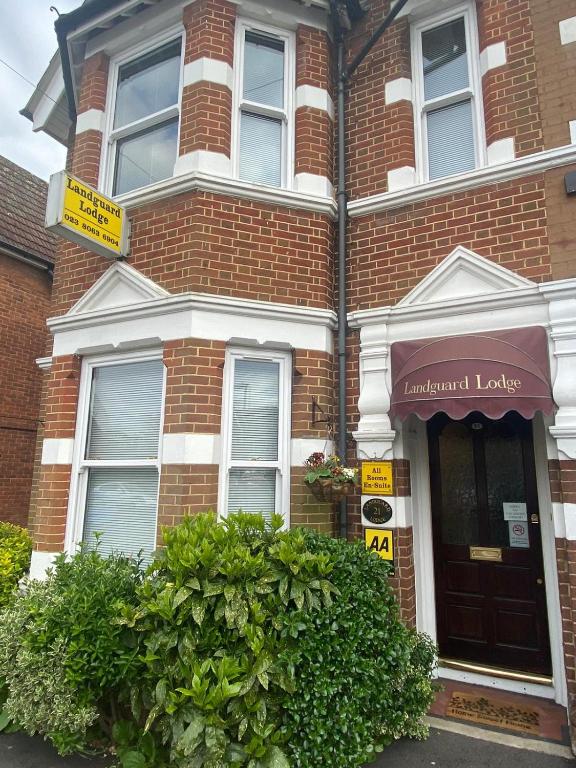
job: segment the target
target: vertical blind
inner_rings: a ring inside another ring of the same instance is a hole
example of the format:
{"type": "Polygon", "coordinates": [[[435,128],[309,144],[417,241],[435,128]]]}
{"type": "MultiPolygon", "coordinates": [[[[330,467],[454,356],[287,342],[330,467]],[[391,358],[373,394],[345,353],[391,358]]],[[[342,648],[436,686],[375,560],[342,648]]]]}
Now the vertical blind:
{"type": "Polygon", "coordinates": [[[155,547],[155,537],[159,475],[157,466],[130,466],[131,462],[146,461],[157,462],[163,387],[163,363],[159,360],[153,360],[94,368],[92,377],[90,407],[85,461],[98,462],[87,467],[88,475],[84,521],[83,540],[90,546],[95,544],[94,533],[101,533],[101,550],[104,555],[114,550],[135,556],[142,549],[148,556],[155,547]],[[125,462],[121,467],[111,464],[118,461],[125,462]]]}

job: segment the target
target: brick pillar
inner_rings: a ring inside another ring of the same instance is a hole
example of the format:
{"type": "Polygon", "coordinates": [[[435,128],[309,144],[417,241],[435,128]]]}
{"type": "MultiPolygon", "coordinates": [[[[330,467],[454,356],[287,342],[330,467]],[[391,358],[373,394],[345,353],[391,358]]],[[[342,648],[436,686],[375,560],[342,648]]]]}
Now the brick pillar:
{"type": "Polygon", "coordinates": [[[175,525],[186,515],[218,508],[218,451],[221,420],[223,369],[225,349],[224,342],[186,339],[166,342],[164,348],[164,363],[166,367],[166,387],[164,429],[164,460],[160,480],[158,519],[158,544],[162,542],[161,527],[175,525]]]}
{"type": "Polygon", "coordinates": [[[186,44],[184,54],[184,74],[181,113],[179,157],[176,164],[175,174],[184,173],[190,170],[202,170],[226,175],[230,173],[233,63],[236,7],[225,0],[199,0],[183,9],[183,21],[186,32],[186,44]]]}
{"type": "MultiPolygon", "coordinates": [[[[35,503],[33,533],[36,551],[50,553],[63,551],[64,546],[71,475],[71,463],[44,463],[52,459],[43,454],[35,496],[35,503]]],[[[49,374],[46,393],[43,403],[45,423],[44,428],[44,446],[48,440],[67,440],[74,439],[77,415],[81,360],[78,356],[69,355],[54,358],[49,374]]]]}
{"type": "Polygon", "coordinates": [[[529,0],[476,0],[479,32],[479,43],[483,72],[481,72],[488,159],[488,165],[528,155],[543,149],[542,127],[539,109],[535,51],[529,0]]]}
{"type": "Polygon", "coordinates": [[[292,438],[294,447],[291,464],[291,506],[290,515],[292,528],[300,526],[314,529],[329,535],[336,535],[336,507],[332,504],[317,500],[303,481],[307,471],[303,462],[314,452],[319,451],[329,455],[335,450],[328,423],[312,423],[312,399],[315,398],[323,413],[317,412],[317,419],[327,418],[334,414],[335,397],[333,357],[326,353],[299,349],[294,351],[293,362],[292,406],[292,438]]]}
{"type": "Polygon", "coordinates": [[[329,195],[333,194],[332,183],[333,155],[333,131],[334,107],[331,92],[331,81],[330,42],[326,32],[300,24],[297,31],[296,43],[295,164],[295,186],[297,190],[314,194],[329,195]]]}
{"type": "Polygon", "coordinates": [[[106,105],[106,98],[108,82],[109,58],[101,52],[85,60],[83,67],[77,114],[76,136],[72,158],[72,173],[94,187],[98,187],[100,162],[101,157],[103,124],[106,105]]]}

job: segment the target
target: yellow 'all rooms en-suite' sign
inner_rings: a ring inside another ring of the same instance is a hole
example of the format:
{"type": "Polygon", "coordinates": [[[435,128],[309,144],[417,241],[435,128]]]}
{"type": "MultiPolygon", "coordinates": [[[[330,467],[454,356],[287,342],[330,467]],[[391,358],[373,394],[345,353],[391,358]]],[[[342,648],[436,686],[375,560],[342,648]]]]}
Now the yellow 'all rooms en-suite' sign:
{"type": "Polygon", "coordinates": [[[369,495],[381,495],[390,496],[394,495],[392,461],[363,461],[361,469],[362,490],[362,494],[369,495]]]}
{"type": "Polygon", "coordinates": [[[126,210],[115,202],[66,172],[62,171],[51,176],[48,193],[45,224],[46,228],[59,234],[63,237],[101,255],[111,258],[126,256],[128,252],[129,234],[130,226],[126,210]]]}

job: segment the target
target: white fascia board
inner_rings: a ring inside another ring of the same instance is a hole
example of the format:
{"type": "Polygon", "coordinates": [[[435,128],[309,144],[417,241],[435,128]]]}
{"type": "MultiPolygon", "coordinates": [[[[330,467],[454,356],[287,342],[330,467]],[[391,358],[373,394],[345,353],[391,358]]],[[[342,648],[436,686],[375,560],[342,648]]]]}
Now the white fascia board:
{"type": "Polygon", "coordinates": [[[327,112],[333,121],[335,112],[333,102],[331,97],[327,90],[311,85],[305,84],[297,87],[295,94],[295,109],[303,108],[307,107],[327,112]]]}
{"type": "Polygon", "coordinates": [[[351,218],[393,209],[425,200],[495,183],[522,177],[576,162],[576,145],[568,145],[516,159],[498,166],[491,166],[433,181],[414,185],[410,188],[361,198],[348,203],[348,213],[351,218]]]}
{"type": "Polygon", "coordinates": [[[576,42],[576,16],[559,21],[559,29],[561,44],[565,45],[576,42]]]}
{"type": "Polygon", "coordinates": [[[74,446],[74,438],[47,438],[43,441],[41,461],[41,465],[72,465],[74,446]]]}
{"type": "Polygon", "coordinates": [[[114,307],[87,313],[48,319],[48,325],[54,336],[53,356],[92,353],[104,345],[108,349],[125,349],[177,339],[196,338],[228,342],[236,340],[249,343],[272,346],[282,344],[289,348],[306,349],[331,353],[333,349],[333,333],[336,323],[335,313],[330,310],[307,308],[200,294],[188,293],[153,300],[125,307],[114,307]]]}
{"type": "Polygon", "coordinates": [[[36,105],[32,112],[33,132],[45,131],[52,115],[58,107],[58,102],[64,92],[64,84],[61,66],[59,64],[54,70],[50,81],[39,95],[36,105]]]}
{"type": "Polygon", "coordinates": [[[116,202],[129,210],[170,197],[192,191],[206,191],[238,198],[246,199],[320,213],[335,219],[337,214],[336,201],[330,197],[312,195],[280,188],[257,184],[234,178],[203,171],[189,171],[174,177],[116,197],[116,202]]]}
{"type": "Polygon", "coordinates": [[[484,76],[488,71],[507,64],[506,44],[503,40],[499,42],[489,45],[480,52],[480,68],[481,76],[484,76]]]}
{"type": "Polygon", "coordinates": [[[91,108],[77,115],[76,130],[76,135],[92,130],[102,133],[104,132],[105,124],[105,114],[103,110],[95,109],[91,108]]]}
{"type": "Polygon", "coordinates": [[[207,82],[212,84],[224,86],[232,90],[233,86],[234,78],[233,70],[227,62],[219,60],[203,57],[194,60],[185,64],[183,70],[183,79],[182,83],[183,87],[194,85],[200,82],[207,82]]]}
{"type": "Polygon", "coordinates": [[[194,433],[172,433],[162,435],[162,465],[218,465],[221,459],[220,434],[194,433]]]}
{"type": "Polygon", "coordinates": [[[316,438],[291,438],[291,467],[302,467],[311,454],[316,452],[320,452],[331,456],[334,452],[334,441],[316,438]]]}

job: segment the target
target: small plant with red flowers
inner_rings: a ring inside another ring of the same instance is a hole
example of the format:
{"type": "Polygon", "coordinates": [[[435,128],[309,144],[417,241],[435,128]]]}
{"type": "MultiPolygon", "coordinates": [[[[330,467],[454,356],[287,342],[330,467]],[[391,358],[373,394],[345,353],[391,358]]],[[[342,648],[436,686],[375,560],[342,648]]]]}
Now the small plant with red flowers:
{"type": "Polygon", "coordinates": [[[344,466],[337,455],[326,455],[322,452],[313,452],[305,462],[307,470],[304,480],[317,498],[327,501],[335,501],[353,491],[358,481],[358,469],[344,466]]]}

